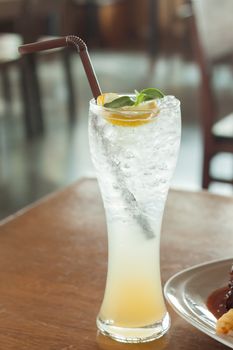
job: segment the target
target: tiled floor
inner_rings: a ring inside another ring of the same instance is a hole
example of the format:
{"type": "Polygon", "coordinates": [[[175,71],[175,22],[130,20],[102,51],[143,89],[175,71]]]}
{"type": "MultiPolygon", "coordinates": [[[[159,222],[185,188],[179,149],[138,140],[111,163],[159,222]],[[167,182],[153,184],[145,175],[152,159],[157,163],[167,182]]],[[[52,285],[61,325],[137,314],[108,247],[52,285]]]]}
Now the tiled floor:
{"type": "MultiPolygon", "coordinates": [[[[15,100],[12,115],[6,115],[0,93],[0,219],[10,214],[50,192],[63,187],[83,176],[94,174],[91,162],[89,157],[87,129],[88,109],[88,100],[92,97],[78,56],[73,57],[73,74],[76,87],[78,108],[77,115],[77,121],[74,127],[69,126],[65,105],[66,92],[64,88],[62,72],[58,62],[41,62],[40,73],[43,89],[44,115],[46,126],[45,135],[29,141],[25,138],[21,116],[21,108],[17,83],[17,72],[12,71],[12,83],[14,87],[15,100]]],[[[183,129],[180,155],[172,186],[193,190],[200,189],[201,177],[202,147],[200,127],[198,97],[199,74],[196,66],[192,63],[182,61],[179,57],[175,56],[169,59],[159,58],[155,66],[150,70],[148,58],[142,53],[103,53],[93,52],[91,56],[103,91],[132,92],[150,86],[158,87],[168,94],[175,94],[182,101],[182,109],[183,129]]],[[[228,70],[224,70],[219,73],[222,77],[218,85],[219,91],[224,90],[221,85],[224,81],[227,90],[230,85],[228,70]]],[[[232,160],[224,157],[225,171],[231,170],[232,160]]],[[[233,194],[231,189],[217,186],[217,191],[228,194],[233,194]]]]}

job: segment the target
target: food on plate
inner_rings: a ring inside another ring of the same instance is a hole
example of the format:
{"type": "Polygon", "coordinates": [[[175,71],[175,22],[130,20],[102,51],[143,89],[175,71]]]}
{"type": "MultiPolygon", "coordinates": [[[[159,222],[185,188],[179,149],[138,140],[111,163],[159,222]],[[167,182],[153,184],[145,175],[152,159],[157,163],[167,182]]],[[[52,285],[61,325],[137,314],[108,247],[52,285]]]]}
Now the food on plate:
{"type": "Polygon", "coordinates": [[[216,332],[219,334],[228,334],[232,332],[233,335],[233,308],[231,308],[228,312],[224,313],[217,321],[216,328],[216,332]]]}
{"type": "Polygon", "coordinates": [[[222,288],[215,291],[210,295],[207,301],[207,305],[209,310],[214,314],[217,319],[216,328],[216,332],[219,334],[233,334],[233,264],[230,273],[230,278],[227,287],[222,288]]]}

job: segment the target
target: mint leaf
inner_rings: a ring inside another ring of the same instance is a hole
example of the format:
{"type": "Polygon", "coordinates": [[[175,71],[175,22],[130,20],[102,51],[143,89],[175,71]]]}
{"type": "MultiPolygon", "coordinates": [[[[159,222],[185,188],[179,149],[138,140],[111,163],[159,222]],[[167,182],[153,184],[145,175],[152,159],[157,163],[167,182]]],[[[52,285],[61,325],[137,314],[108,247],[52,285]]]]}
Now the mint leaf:
{"type": "Polygon", "coordinates": [[[132,106],[134,105],[134,101],[128,96],[124,96],[120,97],[116,99],[111,102],[107,103],[104,104],[104,107],[109,108],[120,108],[126,106],[132,106]]]}
{"type": "Polygon", "coordinates": [[[127,106],[136,106],[144,102],[158,98],[163,98],[164,94],[159,90],[155,88],[146,88],[148,89],[144,89],[139,92],[135,89],[135,99],[131,98],[128,96],[122,96],[116,99],[111,102],[107,103],[104,104],[104,107],[109,108],[121,108],[127,106]]]}
{"type": "Polygon", "coordinates": [[[140,93],[136,96],[136,102],[135,100],[134,106],[136,106],[145,101],[146,101],[146,97],[148,96],[144,95],[146,94],[140,93]]]}
{"type": "Polygon", "coordinates": [[[147,101],[151,99],[159,98],[163,98],[164,96],[164,95],[159,89],[153,88],[149,88],[145,89],[144,88],[141,92],[140,90],[140,94],[142,94],[146,95],[146,99],[147,101]]]}
{"type": "Polygon", "coordinates": [[[140,103],[148,101],[156,98],[160,98],[164,97],[164,95],[160,90],[153,88],[148,88],[140,91],[140,93],[137,92],[136,97],[136,99],[134,105],[135,106],[139,105],[140,103]]]}

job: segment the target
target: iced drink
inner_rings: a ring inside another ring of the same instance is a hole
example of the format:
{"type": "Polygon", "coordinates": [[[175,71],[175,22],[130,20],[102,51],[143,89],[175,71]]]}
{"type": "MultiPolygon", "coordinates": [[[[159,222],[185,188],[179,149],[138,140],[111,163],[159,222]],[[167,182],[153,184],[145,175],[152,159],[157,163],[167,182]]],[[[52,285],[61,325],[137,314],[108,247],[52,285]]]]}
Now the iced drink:
{"type": "MultiPolygon", "coordinates": [[[[162,218],[170,181],[176,163],[179,147],[181,130],[179,101],[170,95],[162,98],[142,102],[135,106],[112,107],[108,104],[104,108],[103,97],[98,100],[99,106],[94,99],[90,102],[89,137],[92,158],[96,171],[105,209],[108,233],[108,269],[106,287],[103,302],[97,320],[97,324],[102,333],[122,342],[142,342],[152,340],[161,336],[168,330],[170,321],[163,298],[160,273],[160,235],[162,218]]],[[[133,102],[137,97],[133,95],[128,96],[133,102]]],[[[110,93],[111,98],[107,95],[108,99],[113,99],[110,93]]]]}

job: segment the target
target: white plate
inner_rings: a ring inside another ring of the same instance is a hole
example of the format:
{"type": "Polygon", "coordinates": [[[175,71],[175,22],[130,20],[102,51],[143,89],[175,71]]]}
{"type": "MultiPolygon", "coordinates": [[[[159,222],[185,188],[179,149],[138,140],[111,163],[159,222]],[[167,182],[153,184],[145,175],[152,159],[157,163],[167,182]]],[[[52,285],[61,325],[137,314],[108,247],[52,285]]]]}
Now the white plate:
{"type": "Polygon", "coordinates": [[[215,333],[216,319],[212,313],[207,310],[206,301],[209,295],[215,290],[227,285],[228,282],[230,269],[233,261],[233,257],[229,259],[220,260],[198,265],[178,273],[169,279],[165,285],[164,290],[165,296],[167,300],[176,312],[183,318],[192,325],[216,340],[224,344],[233,349],[233,337],[229,336],[221,336],[215,333]]]}

